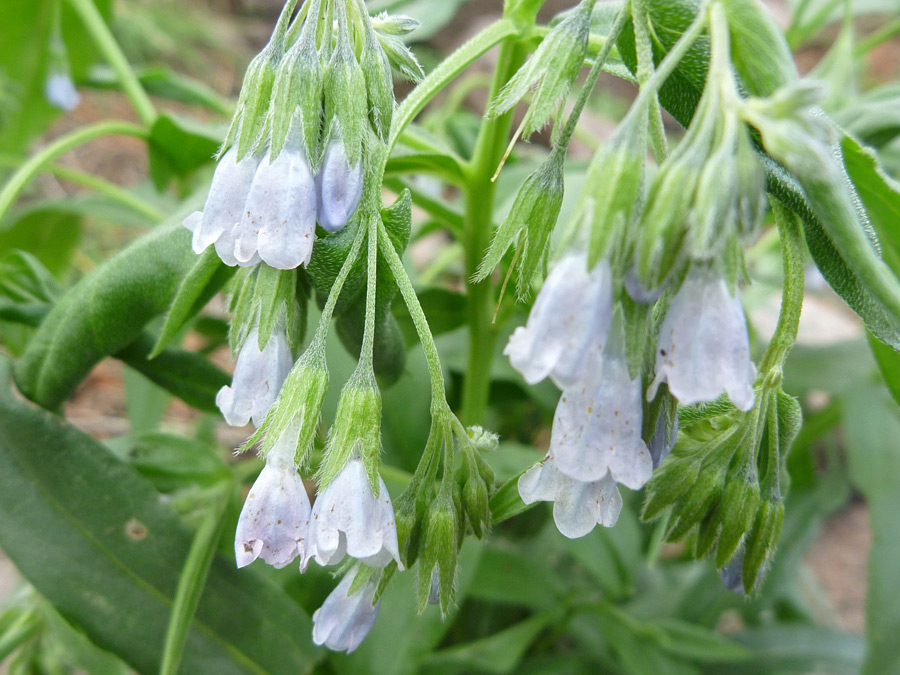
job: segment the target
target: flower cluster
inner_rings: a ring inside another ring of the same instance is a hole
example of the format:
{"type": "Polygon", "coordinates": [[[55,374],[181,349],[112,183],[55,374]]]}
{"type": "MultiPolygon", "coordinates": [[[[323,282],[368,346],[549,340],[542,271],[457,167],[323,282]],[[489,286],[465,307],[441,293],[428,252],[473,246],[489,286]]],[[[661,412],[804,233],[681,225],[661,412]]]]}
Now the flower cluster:
{"type": "MultiPolygon", "coordinates": [[[[197,254],[213,244],[219,257],[228,265],[252,266],[261,262],[285,271],[310,263],[317,224],[326,232],[340,231],[354,215],[362,197],[369,135],[385,140],[392,120],[394,101],[390,63],[400,55],[415,62],[402,46],[388,40],[386,49],[371,18],[361,10],[361,3],[348,3],[341,0],[308,0],[291,24],[295,1],[287,3],[270,42],[248,67],[233,123],[223,146],[204,210],[190,215],[183,223],[193,233],[192,246],[197,254]]],[[[398,30],[406,33],[416,25],[407,19],[398,30]]],[[[378,25],[396,28],[396,23],[382,19],[378,25]]]]}

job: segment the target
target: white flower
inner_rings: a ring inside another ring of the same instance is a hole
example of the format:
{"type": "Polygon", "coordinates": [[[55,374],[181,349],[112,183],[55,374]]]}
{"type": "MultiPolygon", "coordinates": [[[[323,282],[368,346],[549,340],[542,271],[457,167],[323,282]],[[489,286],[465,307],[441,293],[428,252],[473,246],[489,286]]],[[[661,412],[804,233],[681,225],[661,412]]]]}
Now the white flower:
{"type": "Polygon", "coordinates": [[[724,391],[739,410],[746,411],[753,407],[755,368],[751,361],[746,323],[738,291],[732,297],[723,277],[709,267],[694,265],[671,303],[660,330],[657,348],[656,375],[647,392],[648,400],[652,400],[660,383],[666,381],[673,396],[683,405],[713,401],[724,391]]]}
{"type": "Polygon", "coordinates": [[[554,457],[559,470],[571,477],[583,481],[591,482],[599,480],[609,473],[615,481],[635,490],[648,481],[652,472],[652,458],[641,436],[642,424],[641,377],[630,379],[624,348],[607,349],[598,378],[592,383],[585,383],[563,391],[555,415],[551,433],[550,454],[554,457]]]}
{"type": "Polygon", "coordinates": [[[379,477],[379,492],[377,497],[373,492],[363,461],[357,457],[351,457],[333,480],[319,493],[312,510],[310,534],[310,541],[302,564],[304,569],[310,558],[314,557],[319,564],[323,566],[340,562],[346,554],[372,567],[384,567],[393,559],[400,565],[396,527],[392,504],[385,484],[379,477]]]}
{"type": "Polygon", "coordinates": [[[590,273],[587,269],[587,255],[582,253],[569,253],[557,262],[548,276],[532,308],[526,326],[517,328],[510,338],[504,352],[529,384],[534,384],[549,376],[562,388],[575,385],[585,379],[592,379],[600,364],[600,354],[607,339],[612,315],[613,303],[610,265],[606,260],[599,262],[590,273]]]}
{"type": "Polygon", "coordinates": [[[373,604],[374,595],[377,589],[377,575],[372,576],[353,595],[348,595],[358,567],[354,567],[344,577],[340,583],[326,599],[322,606],[313,613],[313,642],[318,645],[324,645],[334,651],[345,651],[349,653],[355,650],[367,636],[377,618],[380,602],[373,604]]]}
{"type": "Polygon", "coordinates": [[[559,531],[568,538],[577,538],[586,535],[598,524],[608,527],[615,525],[622,507],[622,499],[615,481],[609,473],[599,480],[591,482],[577,480],[559,471],[554,458],[550,455],[545,460],[535,465],[521,476],[518,482],[519,493],[524,503],[529,504],[539,501],[550,501],[554,503],[553,510],[554,520],[559,531]]]}
{"type": "Polygon", "coordinates": [[[234,229],[240,222],[251,184],[259,162],[258,156],[248,154],[240,162],[236,162],[237,150],[236,146],[228,150],[218,162],[203,211],[192,214],[185,219],[184,226],[193,232],[192,247],[195,253],[200,254],[211,244],[215,243],[218,254],[227,265],[233,266],[239,263],[234,256],[234,229]]]}
{"type": "Polygon", "coordinates": [[[75,108],[80,103],[80,96],[69,73],[64,70],[56,70],[50,73],[45,81],[44,92],[45,97],[50,104],[62,110],[69,111],[75,108]]]}
{"type": "Polygon", "coordinates": [[[293,269],[309,262],[315,238],[316,208],[316,196],[315,181],[301,144],[288,144],[273,160],[270,156],[260,162],[252,181],[242,210],[240,222],[234,230],[234,256],[239,264],[247,264],[257,256],[269,266],[282,270],[293,269]]]}
{"type": "Polygon", "coordinates": [[[361,160],[351,167],[348,160],[343,142],[338,138],[332,138],[327,147],[321,168],[316,178],[318,189],[318,220],[322,228],[330,232],[337,232],[345,226],[356,209],[361,198],[363,186],[363,166],[361,160]]]}
{"type": "Polygon", "coordinates": [[[216,397],[216,405],[222,412],[228,424],[232,426],[244,426],[252,420],[255,426],[260,425],[274,402],[293,364],[293,358],[285,332],[275,329],[262,351],[258,345],[258,331],[255,327],[247,337],[239,353],[231,385],[222,387],[216,397]]]}
{"type": "Polygon", "coordinates": [[[260,557],[269,564],[279,569],[289,564],[295,557],[303,555],[310,521],[310,502],[304,484],[293,462],[293,452],[296,444],[287,439],[282,447],[273,448],[262,471],[254,483],[242,508],[235,535],[235,555],[238,568],[244,567],[260,557]]]}

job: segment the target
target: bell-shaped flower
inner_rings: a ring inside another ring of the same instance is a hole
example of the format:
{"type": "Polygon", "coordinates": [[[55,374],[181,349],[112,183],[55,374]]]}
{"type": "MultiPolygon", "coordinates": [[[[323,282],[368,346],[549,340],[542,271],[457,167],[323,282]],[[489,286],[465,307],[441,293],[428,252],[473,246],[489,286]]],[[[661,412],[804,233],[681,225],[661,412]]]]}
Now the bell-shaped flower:
{"type": "Polygon", "coordinates": [[[640,376],[631,379],[623,345],[618,344],[606,349],[599,375],[592,383],[587,382],[563,391],[557,407],[551,432],[550,454],[555,458],[558,469],[570,477],[589,482],[598,481],[609,473],[615,481],[633,489],[641,488],[652,474],[652,458],[641,436],[643,415],[640,376]]]}
{"type": "Polygon", "coordinates": [[[574,386],[583,381],[595,379],[600,362],[600,355],[607,340],[613,309],[613,296],[609,261],[603,260],[591,270],[587,270],[587,256],[583,253],[567,253],[552,269],[538,295],[525,326],[517,328],[511,336],[504,352],[529,384],[534,384],[550,376],[560,388],[574,386]]]}
{"type": "Polygon", "coordinates": [[[244,426],[252,420],[255,426],[260,425],[274,402],[293,364],[293,356],[284,330],[275,330],[261,351],[258,344],[258,329],[254,328],[250,332],[240,350],[231,385],[222,387],[216,395],[216,404],[230,426],[244,426]]]}
{"type": "Polygon", "coordinates": [[[694,264],[679,291],[672,300],[660,330],[657,347],[656,375],[648,390],[648,401],[654,397],[659,384],[665,380],[672,395],[683,405],[711,402],[725,392],[738,410],[749,411],[754,402],[755,367],[751,361],[746,322],[738,291],[732,296],[722,275],[709,266],[694,264]]]}
{"type": "Polygon", "coordinates": [[[251,488],[241,512],[235,535],[235,555],[238,568],[243,567],[260,557],[269,564],[277,568],[286,567],[296,556],[303,556],[310,522],[310,501],[303,482],[293,460],[298,430],[282,435],[275,447],[270,450],[264,468],[251,488]]]}
{"type": "Polygon", "coordinates": [[[607,527],[613,526],[617,520],[622,507],[622,499],[615,481],[609,473],[599,480],[590,482],[581,481],[560,472],[553,456],[549,456],[519,477],[518,490],[524,503],[529,504],[539,501],[553,501],[553,515],[555,523],[561,534],[569,538],[578,538],[586,535],[598,524],[607,527]]]}
{"type": "Polygon", "coordinates": [[[231,267],[239,263],[234,256],[234,229],[240,221],[254,175],[259,163],[259,156],[249,154],[237,162],[237,147],[232,147],[219,159],[203,211],[193,213],[185,219],[184,226],[193,232],[192,247],[195,253],[199,254],[211,244],[215,243],[217,251],[224,262],[231,267]]]}
{"type": "Polygon", "coordinates": [[[283,270],[292,269],[308,263],[311,256],[315,237],[316,207],[315,180],[301,142],[296,137],[297,131],[277,157],[268,156],[261,161],[252,180],[239,223],[234,232],[234,256],[239,264],[249,263],[256,255],[269,266],[283,270]]]}
{"type": "Polygon", "coordinates": [[[362,195],[364,174],[362,161],[358,160],[352,167],[349,161],[344,144],[339,136],[331,139],[326,149],[321,167],[316,177],[318,200],[317,214],[319,223],[326,231],[337,232],[345,226],[357,208],[362,195]]]}
{"type": "Polygon", "coordinates": [[[372,567],[384,567],[392,560],[396,560],[401,569],[394,512],[388,491],[380,476],[378,493],[374,492],[363,460],[357,456],[352,456],[334,478],[317,496],[312,512],[309,544],[302,563],[304,570],[310,558],[314,557],[321,566],[336,564],[348,555],[372,567]]]}
{"type": "Polygon", "coordinates": [[[374,596],[377,589],[377,575],[371,576],[360,588],[350,595],[350,590],[356,575],[357,565],[347,573],[339,584],[326,599],[322,606],[313,613],[313,642],[317,645],[323,645],[334,651],[345,651],[349,653],[355,650],[367,636],[377,618],[380,602],[374,602],[374,596]]]}
{"type": "Polygon", "coordinates": [[[70,75],[66,70],[52,70],[46,79],[44,87],[44,94],[47,101],[52,105],[64,111],[70,111],[76,107],[80,101],[80,96],[70,75]]]}

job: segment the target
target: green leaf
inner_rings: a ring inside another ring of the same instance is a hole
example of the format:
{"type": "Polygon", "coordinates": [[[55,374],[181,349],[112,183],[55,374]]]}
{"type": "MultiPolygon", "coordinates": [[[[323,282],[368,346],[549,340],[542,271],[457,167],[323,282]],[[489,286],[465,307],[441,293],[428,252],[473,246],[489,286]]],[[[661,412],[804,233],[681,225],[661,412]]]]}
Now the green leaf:
{"type": "MultiPolygon", "coordinates": [[[[191,105],[204,107],[211,111],[228,116],[233,113],[233,106],[213,89],[204,83],[161,66],[136,68],[136,73],[141,84],[149,95],[191,105]]],[[[112,68],[104,64],[97,64],[89,70],[87,84],[99,88],[117,88],[119,84],[118,76],[112,68]]]]}
{"type": "Polygon", "coordinates": [[[197,315],[209,301],[227,282],[235,274],[236,268],[225,265],[221,260],[213,247],[208,247],[194,262],[183,278],[169,308],[162,330],[150,356],[154,358],[172,341],[190,319],[197,315]]]}
{"type": "Polygon", "coordinates": [[[81,237],[83,229],[82,217],[49,207],[50,208],[30,208],[12,213],[0,226],[0,250],[6,251],[17,249],[33,254],[50,272],[57,276],[68,269],[72,254],[81,237]]]}
{"type": "Polygon", "coordinates": [[[157,189],[163,190],[172,176],[184,177],[204,164],[211,163],[220,146],[224,134],[223,130],[206,126],[169,114],[158,116],[151,129],[149,139],[149,149],[150,175],[157,189]]]}
{"type": "Polygon", "coordinates": [[[16,365],[15,378],[20,391],[33,401],[45,407],[54,408],[68,397],[95,364],[105,356],[116,352],[135,340],[147,323],[169,306],[180,279],[196,259],[189,245],[190,233],[179,224],[195,205],[192,200],[165,225],[153,230],[95,269],[67,292],[49,313],[16,365]]]}
{"type": "Polygon", "coordinates": [[[834,112],[834,116],[838,123],[850,134],[873,146],[882,147],[900,135],[900,83],[890,83],[867,92],[857,97],[846,106],[834,112]]]}
{"type": "Polygon", "coordinates": [[[869,217],[870,222],[883,246],[884,259],[891,267],[895,274],[900,274],[900,208],[900,185],[884,173],[877,156],[873,151],[860,145],[857,141],[845,134],[840,142],[845,166],[869,217]]]}
{"type": "Polygon", "coordinates": [[[749,650],[728,637],[702,626],[675,619],[664,619],[651,623],[655,630],[653,634],[659,644],[667,651],[677,656],[697,662],[732,662],[745,660],[752,655],[749,650]]]}
{"type": "MultiPolygon", "coordinates": [[[[85,631],[96,645],[115,653],[142,674],[156,671],[181,565],[191,545],[191,537],[148,482],[98,443],[55,416],[21,402],[4,386],[0,398],[0,546],[27,578],[69,622],[85,631]]],[[[317,656],[309,641],[311,619],[278,588],[250,569],[236,571],[233,561],[216,558],[185,647],[183,667],[189,673],[296,673],[308,670],[317,656]]],[[[9,363],[2,362],[2,381],[9,382],[9,363]]]]}
{"type": "Polygon", "coordinates": [[[163,389],[139,373],[131,369],[125,369],[123,376],[126,394],[126,409],[132,433],[136,433],[154,431],[159,425],[171,400],[170,395],[163,389]]]}
{"type": "Polygon", "coordinates": [[[900,353],[882,343],[869,333],[868,335],[870,348],[880,371],[885,384],[896,402],[900,405],[900,353]]]}
{"type": "Polygon", "coordinates": [[[135,340],[111,355],[123,361],[151,381],[195,408],[203,411],[219,414],[215,402],[215,397],[220,388],[230,383],[231,377],[200,354],[175,348],[166,348],[151,360],[149,356],[155,340],[153,336],[143,331],[135,340]]]}
{"type": "Polygon", "coordinates": [[[844,398],[844,425],[848,466],[851,482],[865,495],[869,508],[873,540],[869,555],[866,609],[866,636],[868,648],[862,671],[863,675],[900,672],[900,644],[896,639],[900,626],[900,607],[895,600],[900,594],[900,578],[897,574],[897,562],[900,558],[900,521],[896,518],[900,505],[900,495],[896,487],[896,478],[900,473],[900,450],[896,442],[900,434],[900,410],[881,388],[866,384],[844,398]]]}
{"type": "Polygon", "coordinates": [[[565,584],[553,570],[549,568],[546,561],[533,554],[529,549],[522,547],[513,548],[490,543],[485,549],[470,588],[470,594],[474,598],[497,604],[546,610],[557,606],[565,592],[565,584]]]}
{"type": "MultiPolygon", "coordinates": [[[[417,292],[418,297],[429,324],[432,334],[437,335],[452,331],[464,325],[467,320],[465,296],[461,293],[438,287],[431,287],[417,292]]],[[[392,309],[403,333],[406,344],[410,348],[418,343],[418,334],[406,308],[405,304],[399,297],[395,301],[392,309]]]]}
{"type": "Polygon", "coordinates": [[[228,468],[221,457],[217,447],[203,441],[160,432],[152,432],[120,437],[106,441],[106,446],[115,454],[132,465],[145,477],[151,480],[160,492],[170,492],[192,483],[206,486],[219,482],[230,475],[228,468]]]}
{"type": "Polygon", "coordinates": [[[510,672],[519,664],[524,654],[541,633],[549,624],[557,622],[562,618],[562,611],[557,609],[537,614],[506,629],[482,639],[440,650],[429,655],[423,661],[423,667],[429,671],[468,673],[474,671],[501,674],[510,672]]]}

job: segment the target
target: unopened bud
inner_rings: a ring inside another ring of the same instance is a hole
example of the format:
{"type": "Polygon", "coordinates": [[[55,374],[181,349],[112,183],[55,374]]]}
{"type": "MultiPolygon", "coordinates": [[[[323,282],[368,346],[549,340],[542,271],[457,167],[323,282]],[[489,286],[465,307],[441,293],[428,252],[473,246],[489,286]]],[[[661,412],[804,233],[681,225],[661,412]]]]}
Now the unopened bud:
{"type": "Polygon", "coordinates": [[[663,510],[680,500],[689,492],[696,481],[700,471],[701,463],[701,457],[696,454],[680,457],[673,454],[668,460],[664,462],[647,485],[645,490],[646,496],[644,505],[640,517],[645,521],[653,520],[661,514],[663,510]]]}
{"type": "Polygon", "coordinates": [[[760,494],[759,485],[755,474],[748,477],[733,477],[728,480],[717,509],[717,518],[722,525],[716,552],[716,565],[720,568],[735,555],[745,535],[751,528],[760,503],[760,494]]]}
{"type": "Polygon", "coordinates": [[[725,471],[714,465],[705,462],[694,484],[690,488],[686,498],[674,504],[672,515],[666,536],[669,541],[677,541],[684,537],[693,527],[697,525],[706,517],[721,494],[725,475],[725,471]]]}
{"type": "Polygon", "coordinates": [[[754,589],[760,574],[773,555],[779,538],[784,518],[784,505],[780,499],[767,498],[762,503],[757,511],[752,530],[745,541],[745,555],[742,570],[742,578],[745,589],[750,592],[754,589]]]}
{"type": "Polygon", "coordinates": [[[437,594],[442,613],[446,613],[452,600],[457,566],[459,525],[458,516],[453,499],[448,490],[443,490],[432,503],[428,511],[424,541],[419,561],[418,584],[419,611],[423,610],[432,592],[433,575],[438,574],[437,594]]]}

